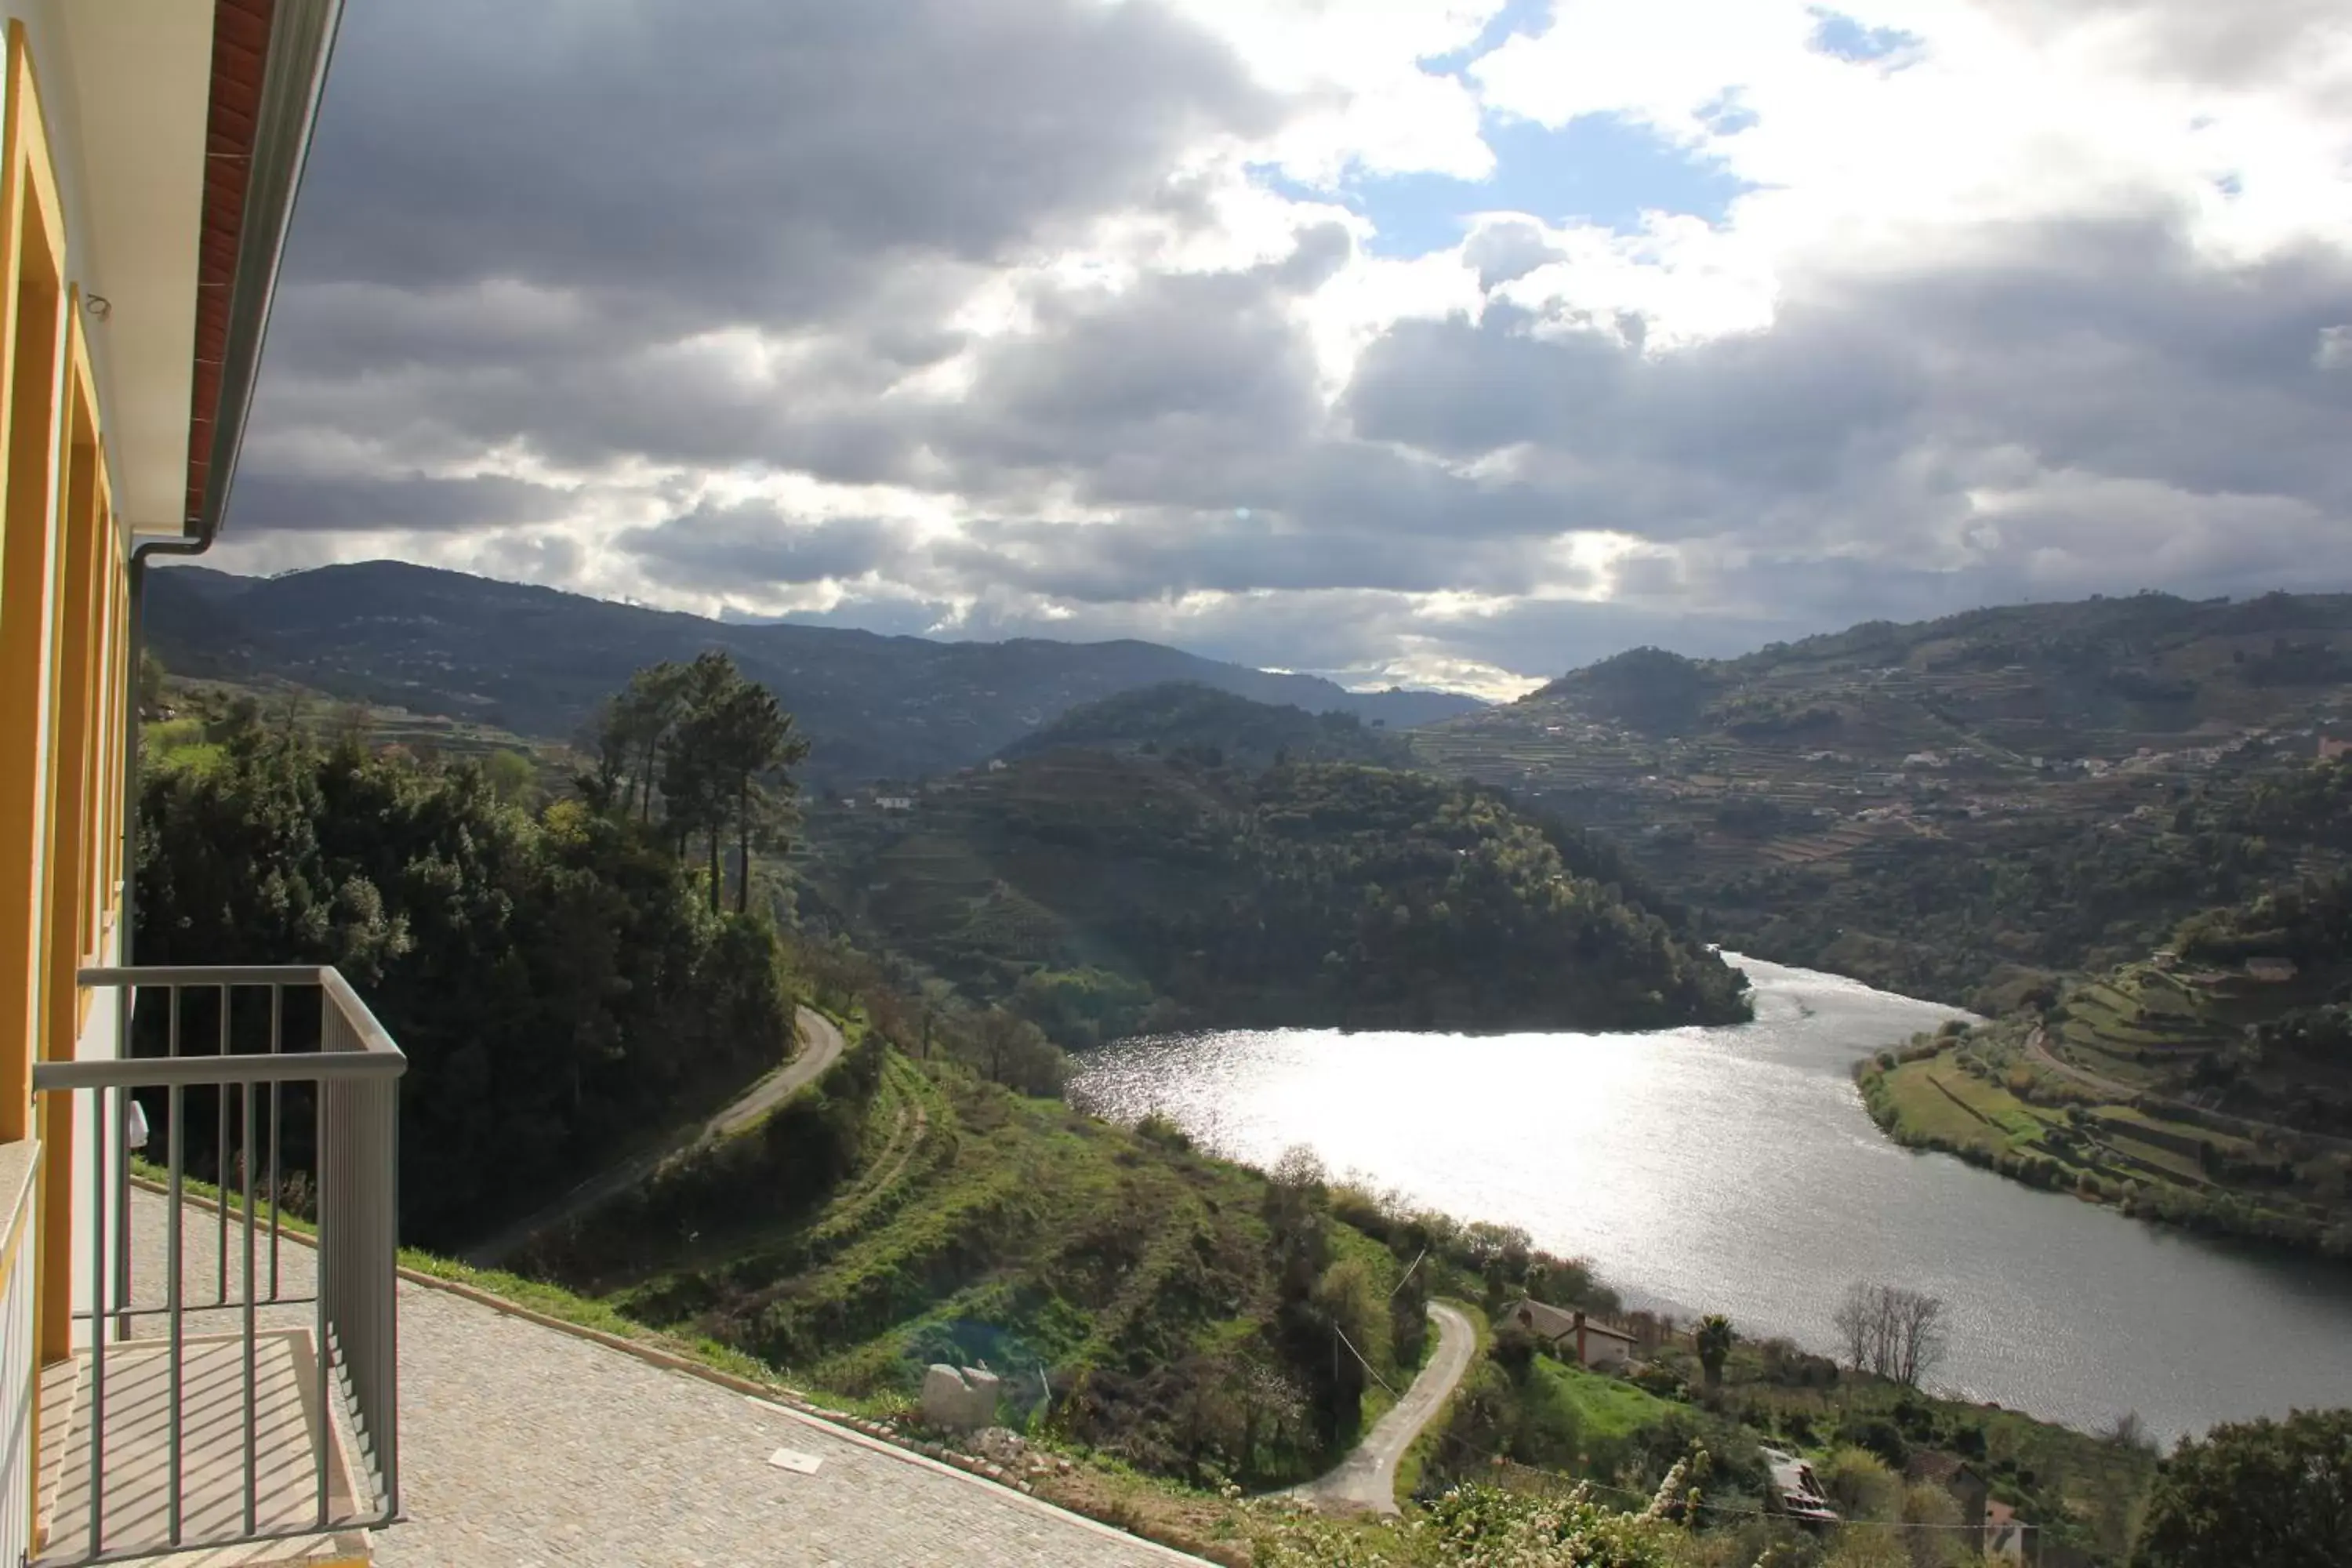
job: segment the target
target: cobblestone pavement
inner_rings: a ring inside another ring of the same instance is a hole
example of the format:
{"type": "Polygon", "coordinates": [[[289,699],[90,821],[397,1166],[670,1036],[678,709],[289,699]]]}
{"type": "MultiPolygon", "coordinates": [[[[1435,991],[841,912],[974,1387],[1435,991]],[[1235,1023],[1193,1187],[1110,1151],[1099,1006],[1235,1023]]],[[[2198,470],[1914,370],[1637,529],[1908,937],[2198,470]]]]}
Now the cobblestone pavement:
{"type": "MultiPolygon", "coordinates": [[[[865,1440],[829,1425],[441,1290],[405,1282],[399,1287],[404,1522],[377,1532],[375,1560],[388,1568],[525,1568],[591,1563],[604,1568],[731,1568],[738,1564],[829,1565],[833,1568],[915,1568],[934,1564],[1015,1565],[1020,1568],[1166,1568],[1196,1561],[1087,1521],[1011,1490],[865,1440]],[[782,1448],[819,1460],[814,1475],[769,1462],[782,1448]]],[[[163,1203],[140,1193],[133,1228],[140,1298],[160,1284],[163,1203]]],[[[190,1210],[186,1222],[190,1300],[207,1300],[216,1250],[211,1217],[190,1210]]],[[[291,1243],[281,1248],[281,1272],[289,1294],[309,1290],[313,1255],[291,1243]]],[[[231,1268],[241,1283],[240,1244],[231,1268]]]]}

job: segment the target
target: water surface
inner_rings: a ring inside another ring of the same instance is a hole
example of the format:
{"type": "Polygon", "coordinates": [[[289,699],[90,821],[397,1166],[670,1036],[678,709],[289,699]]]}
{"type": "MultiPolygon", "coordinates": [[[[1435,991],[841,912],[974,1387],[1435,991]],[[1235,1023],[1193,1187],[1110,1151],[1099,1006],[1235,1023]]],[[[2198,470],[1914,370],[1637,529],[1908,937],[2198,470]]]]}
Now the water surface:
{"type": "Polygon", "coordinates": [[[1888,1280],[1945,1297],[1955,1326],[1950,1352],[1934,1381],[1953,1392],[2090,1427],[2132,1409],[2163,1435],[2297,1406],[2352,1405],[2352,1267],[2166,1231],[2064,1195],[2038,1192],[1948,1157],[1901,1150],[1874,1129],[1848,1075],[1853,1060],[1955,1013],[1827,974],[1740,959],[1758,988],[1754,1023],[1637,1034],[1472,1037],[1401,1032],[1229,1031],[1123,1042],[1081,1058],[1071,1099],[1121,1120],[1159,1109],[1218,1152],[1265,1163],[1296,1142],[1311,1145],[1327,1163],[1458,1215],[1518,1224],[1549,1250],[1588,1257],[1632,1304],[1686,1313],[1725,1311],[1744,1333],[1784,1333],[1822,1352],[1833,1349],[1832,1310],[1852,1280],[1888,1280]]]}

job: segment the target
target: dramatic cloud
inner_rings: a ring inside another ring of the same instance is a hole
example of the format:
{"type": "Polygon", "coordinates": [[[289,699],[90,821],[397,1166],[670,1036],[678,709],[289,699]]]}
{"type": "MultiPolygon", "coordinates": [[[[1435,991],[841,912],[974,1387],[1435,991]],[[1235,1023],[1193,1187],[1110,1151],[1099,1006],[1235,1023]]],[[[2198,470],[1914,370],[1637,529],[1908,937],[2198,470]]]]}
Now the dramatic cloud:
{"type": "Polygon", "coordinates": [[[353,7],[339,52],[232,520],[226,563],[259,570],[384,552],[697,610],[955,636],[1146,636],[1257,663],[1506,691],[1639,640],[1715,653],[1874,616],[2148,586],[2203,594],[2352,583],[2352,29],[2326,0],[1858,0],[1838,7],[1790,0],[740,0],[679,10],[642,0],[543,0],[488,32],[471,4],[353,7]]]}

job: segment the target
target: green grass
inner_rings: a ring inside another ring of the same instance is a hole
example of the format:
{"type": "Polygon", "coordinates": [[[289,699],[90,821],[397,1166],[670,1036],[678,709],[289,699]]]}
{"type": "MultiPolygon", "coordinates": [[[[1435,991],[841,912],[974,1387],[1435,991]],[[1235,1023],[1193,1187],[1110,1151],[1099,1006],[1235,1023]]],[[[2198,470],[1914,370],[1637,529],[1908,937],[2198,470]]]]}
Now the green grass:
{"type": "MultiPolygon", "coordinates": [[[[927,1362],[957,1358],[1024,1373],[1042,1364],[1062,1378],[1100,1369],[1122,1377],[1142,1375],[1192,1355],[1237,1351],[1268,1319],[1272,1302],[1261,1177],[1234,1166],[1162,1148],[1055,1102],[1016,1096],[955,1068],[891,1057],[868,1115],[861,1164],[826,1200],[761,1225],[755,1215],[739,1218],[736,1229],[614,1293],[609,1306],[682,1338],[712,1337],[834,1394],[885,1401],[909,1394],[927,1362]]],[[[1362,1252],[1384,1290],[1397,1267],[1384,1247],[1341,1228],[1336,1246],[1362,1252]]]]}
{"type": "Polygon", "coordinates": [[[1621,1441],[1661,1421],[1678,1405],[1674,1402],[1659,1397],[1612,1375],[1573,1366],[1539,1355],[1533,1364],[1530,1376],[1545,1384],[1544,1395],[1572,1410],[1579,1431],[1588,1443],[1621,1441]]]}
{"type": "Polygon", "coordinates": [[[2039,1138],[2047,1123],[2043,1116],[2006,1090],[1959,1069],[1950,1051],[1917,1061],[1906,1063],[1883,1075],[1880,1083],[1900,1127],[1911,1141],[1937,1142],[1957,1148],[1976,1148],[1989,1154],[2010,1153],[2039,1138]]]}

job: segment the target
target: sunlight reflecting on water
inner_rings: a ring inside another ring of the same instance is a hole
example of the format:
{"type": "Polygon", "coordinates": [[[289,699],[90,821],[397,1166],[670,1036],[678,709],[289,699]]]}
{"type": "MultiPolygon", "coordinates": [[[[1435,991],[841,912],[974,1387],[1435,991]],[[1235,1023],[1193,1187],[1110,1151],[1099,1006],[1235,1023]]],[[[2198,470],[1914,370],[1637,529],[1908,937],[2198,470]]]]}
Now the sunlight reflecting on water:
{"type": "Polygon", "coordinates": [[[1937,1380],[1956,1391],[2086,1426],[2132,1408],[2163,1434],[2301,1405],[2352,1405],[2352,1268],[2189,1238],[1885,1141],[1869,1121],[1848,1072],[1853,1060],[1957,1015],[1953,1010],[1809,971],[1739,959],[1757,984],[1757,1019],[1748,1025],[1622,1035],[1527,1034],[1486,1037],[1306,1030],[1228,1031],[1122,1042],[1080,1058],[1072,1100],[1122,1121],[1159,1109],[1218,1152],[1265,1164],[1295,1142],[1311,1145],[1328,1166],[1464,1217],[1519,1224],[1547,1248],[1590,1258],[1631,1302],[1684,1312],[1722,1310],[1746,1332],[1780,1332],[1827,1352],[1832,1307],[1853,1279],[1899,1281],[1948,1298],[1955,1319],[1954,1347],[1937,1380]]]}

